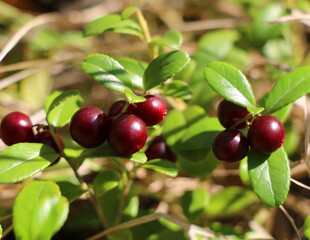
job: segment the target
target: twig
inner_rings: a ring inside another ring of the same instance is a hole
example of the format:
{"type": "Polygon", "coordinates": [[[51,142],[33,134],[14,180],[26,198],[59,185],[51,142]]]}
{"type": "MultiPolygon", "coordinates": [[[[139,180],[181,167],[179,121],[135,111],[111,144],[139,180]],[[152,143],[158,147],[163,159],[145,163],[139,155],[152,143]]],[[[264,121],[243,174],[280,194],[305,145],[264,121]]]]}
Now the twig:
{"type": "Polygon", "coordinates": [[[123,229],[129,228],[149,222],[162,218],[163,218],[179,226],[191,236],[196,233],[199,234],[208,238],[215,237],[220,237],[218,236],[217,236],[209,230],[195,225],[186,223],[167,214],[161,213],[155,213],[148,215],[134,219],[110,228],[106,230],[87,239],[88,240],[96,240],[101,238],[104,236],[116,231],[123,229]]]}
{"type": "Polygon", "coordinates": [[[13,217],[13,214],[11,214],[1,217],[0,218],[0,222],[4,221],[13,217]]]}
{"type": "Polygon", "coordinates": [[[227,28],[232,28],[236,27],[237,23],[236,19],[232,18],[228,18],[230,19],[225,19],[207,20],[203,20],[185,23],[172,26],[172,29],[178,30],[182,32],[188,32],[206,30],[218,29],[227,28]]]}
{"type": "Polygon", "coordinates": [[[271,23],[273,24],[278,23],[293,22],[300,21],[305,24],[308,25],[308,23],[306,21],[310,20],[310,14],[306,14],[296,9],[293,9],[291,15],[287,15],[274,20],[269,21],[266,23],[271,23]]]}
{"type": "Polygon", "coordinates": [[[38,26],[52,22],[59,20],[59,18],[62,16],[58,13],[50,13],[46,14],[43,14],[36,17],[24,25],[18,30],[4,47],[0,53],[0,62],[2,62],[2,61],[5,57],[11,50],[20,40],[20,39],[32,29],[38,26]]]}
{"type": "Polygon", "coordinates": [[[289,220],[297,235],[299,240],[303,240],[302,239],[299,233],[297,226],[295,224],[294,219],[293,219],[282,205],[279,206],[279,207],[288,219],[289,220]]]}
{"type": "Polygon", "coordinates": [[[11,225],[5,229],[2,235],[1,239],[4,239],[6,235],[7,236],[13,229],[13,225],[11,225]]]}
{"type": "Polygon", "coordinates": [[[291,182],[295,183],[295,184],[308,190],[310,190],[310,186],[308,186],[292,178],[291,177],[291,182]]]}

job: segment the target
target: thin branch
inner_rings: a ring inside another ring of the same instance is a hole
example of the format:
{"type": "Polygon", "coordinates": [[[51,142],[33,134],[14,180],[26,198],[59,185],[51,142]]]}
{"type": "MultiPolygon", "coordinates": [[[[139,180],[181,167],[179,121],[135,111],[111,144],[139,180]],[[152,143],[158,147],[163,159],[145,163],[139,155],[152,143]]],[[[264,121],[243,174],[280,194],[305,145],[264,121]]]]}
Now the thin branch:
{"type": "Polygon", "coordinates": [[[291,182],[292,182],[299,186],[308,190],[310,190],[310,186],[308,186],[292,178],[291,177],[291,182]]]}
{"type": "Polygon", "coordinates": [[[236,19],[230,18],[226,19],[206,20],[195,21],[186,23],[184,23],[172,26],[172,29],[178,30],[182,32],[188,32],[205,30],[220,29],[225,28],[229,29],[230,28],[235,28],[237,24],[237,23],[236,19]]]}
{"type": "Polygon", "coordinates": [[[0,218],[0,222],[4,221],[13,217],[13,214],[11,214],[1,217],[0,218]]]}
{"type": "Polygon", "coordinates": [[[191,236],[196,233],[206,237],[208,238],[215,237],[220,237],[218,236],[217,236],[209,230],[195,225],[186,223],[167,214],[161,213],[154,213],[149,215],[148,215],[134,219],[110,228],[106,230],[87,239],[88,240],[96,240],[101,238],[113,232],[123,229],[129,228],[146,223],[162,218],[163,218],[179,226],[191,236]]]}
{"type": "Polygon", "coordinates": [[[61,15],[57,13],[50,13],[46,14],[43,14],[36,17],[21,27],[12,37],[4,47],[0,53],[0,62],[2,62],[2,61],[5,57],[14,47],[21,39],[24,35],[26,35],[29,31],[38,26],[52,22],[54,22],[60,19],[61,15]]]}
{"type": "Polygon", "coordinates": [[[282,205],[279,206],[279,207],[288,219],[289,220],[297,235],[299,240],[303,240],[302,239],[300,235],[297,227],[294,221],[294,219],[293,219],[282,205]]]}
{"type": "Polygon", "coordinates": [[[7,236],[13,229],[13,225],[11,225],[5,229],[2,235],[1,239],[4,239],[6,235],[7,236]]]}

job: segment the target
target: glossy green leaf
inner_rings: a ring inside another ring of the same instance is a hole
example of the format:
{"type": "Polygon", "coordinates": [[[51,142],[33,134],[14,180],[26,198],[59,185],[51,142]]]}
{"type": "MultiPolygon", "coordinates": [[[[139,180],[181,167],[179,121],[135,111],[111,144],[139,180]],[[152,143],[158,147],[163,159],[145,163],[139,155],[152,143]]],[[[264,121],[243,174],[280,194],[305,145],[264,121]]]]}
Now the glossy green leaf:
{"type": "Polygon", "coordinates": [[[2,237],[3,230],[1,224],[0,226],[0,240],[2,237]]]}
{"type": "Polygon", "coordinates": [[[251,183],[249,176],[248,169],[248,160],[246,156],[245,158],[240,161],[239,168],[239,172],[240,178],[243,184],[246,185],[250,185],[251,183]]]}
{"type": "Polygon", "coordinates": [[[277,150],[271,154],[262,154],[255,151],[251,149],[248,155],[248,169],[250,178],[254,191],[263,203],[270,207],[278,206],[282,204],[286,198],[289,190],[290,182],[290,172],[289,161],[285,151],[282,146],[281,148],[277,150]]]}
{"type": "Polygon", "coordinates": [[[83,64],[82,62],[82,67],[85,73],[89,75],[98,82],[108,88],[117,92],[124,93],[126,89],[131,89],[132,85],[131,80],[129,76],[122,66],[122,65],[112,58],[106,55],[100,54],[95,54],[89,56],[85,58],[83,64]]]}
{"type": "Polygon", "coordinates": [[[219,163],[219,162],[210,147],[207,148],[199,149],[182,151],[178,153],[178,164],[179,166],[182,170],[183,171],[190,176],[197,177],[202,177],[207,175],[213,172],[214,168],[215,170],[219,163]]]}
{"type": "Polygon", "coordinates": [[[176,49],[180,47],[182,43],[182,36],[180,32],[175,30],[173,30],[168,32],[161,37],[157,39],[152,40],[151,44],[157,44],[163,46],[165,46],[176,49]]]}
{"type": "Polygon", "coordinates": [[[195,220],[203,213],[205,208],[208,203],[209,199],[209,196],[204,188],[198,188],[197,189],[190,191],[186,191],[182,197],[181,199],[181,203],[180,204],[183,210],[183,212],[187,219],[191,220],[189,221],[193,221],[195,220]]]}
{"type": "Polygon", "coordinates": [[[271,114],[277,111],[301,97],[309,93],[310,93],[310,66],[305,66],[296,69],[280,78],[276,84],[273,88],[264,98],[264,106],[267,113],[271,114]]]}
{"type": "Polygon", "coordinates": [[[96,196],[99,197],[100,197],[105,194],[105,193],[118,186],[120,182],[121,178],[120,174],[117,171],[113,170],[104,170],[97,175],[94,181],[94,191],[96,196]]]}
{"type": "Polygon", "coordinates": [[[307,239],[310,239],[310,215],[308,215],[305,220],[303,226],[304,230],[304,234],[307,239]]]}
{"type": "Polygon", "coordinates": [[[126,8],[122,11],[121,15],[122,19],[125,19],[129,17],[134,14],[137,10],[137,7],[135,7],[131,6],[126,8]]]}
{"type": "Polygon", "coordinates": [[[75,90],[69,90],[67,91],[62,93],[54,99],[49,108],[47,112],[47,114],[46,118],[48,123],[55,127],[62,127],[70,122],[71,119],[75,112],[81,108],[83,102],[83,98],[80,95],[79,91],[75,90]]]}
{"type": "Polygon", "coordinates": [[[60,156],[55,151],[55,150],[47,145],[39,143],[19,143],[11,146],[0,152],[0,183],[12,183],[21,181],[31,177],[37,173],[41,171],[50,165],[54,161],[60,156]]]}
{"type": "Polygon", "coordinates": [[[186,130],[186,120],[182,113],[182,112],[179,111],[175,109],[173,109],[168,113],[163,124],[163,135],[168,145],[172,147],[178,143],[178,142],[182,137],[186,130]]]}
{"type": "Polygon", "coordinates": [[[143,85],[143,75],[145,70],[145,66],[140,62],[130,58],[120,58],[122,59],[118,59],[118,61],[123,67],[128,74],[132,82],[133,86],[134,87],[141,90],[144,90],[143,85]]]}
{"type": "Polygon", "coordinates": [[[178,173],[178,169],[174,163],[170,161],[162,159],[153,159],[155,160],[151,160],[144,164],[139,166],[140,167],[144,168],[151,169],[160,173],[167,175],[171,177],[176,177],[178,173]]]}
{"type": "Polygon", "coordinates": [[[122,155],[117,153],[109,147],[109,146],[106,141],[106,143],[96,148],[91,148],[83,150],[83,151],[77,160],[82,161],[87,158],[97,158],[114,157],[126,159],[128,159],[131,161],[139,163],[145,163],[147,160],[147,158],[144,152],[141,150],[131,155],[122,155]]]}
{"type": "Polygon", "coordinates": [[[67,181],[61,181],[57,182],[57,184],[59,187],[62,195],[67,198],[70,203],[77,199],[82,195],[88,191],[86,190],[84,190],[79,186],[67,181]]]}
{"type": "Polygon", "coordinates": [[[38,181],[29,184],[22,189],[16,198],[13,209],[13,214],[14,216],[13,221],[14,231],[17,239],[32,240],[49,240],[62,226],[66,220],[69,210],[69,204],[66,198],[61,196],[59,188],[55,183],[47,181],[46,182],[38,181]]]}
{"type": "Polygon", "coordinates": [[[125,222],[137,217],[139,212],[139,197],[137,195],[133,195],[129,200],[128,203],[123,212],[123,215],[122,222],[125,222]]]}
{"type": "Polygon", "coordinates": [[[177,73],[181,71],[186,65],[190,59],[187,53],[183,51],[175,50],[173,51],[167,52],[160,55],[151,62],[145,71],[143,79],[143,82],[145,90],[148,90],[164,82],[175,75],[177,73]]]}
{"type": "Polygon", "coordinates": [[[289,122],[284,123],[285,131],[285,140],[283,144],[284,149],[288,156],[290,156],[296,153],[296,151],[300,145],[300,139],[301,137],[294,127],[293,123],[291,121],[287,121],[289,122]]]}
{"type": "Polygon", "coordinates": [[[86,36],[97,35],[102,34],[106,32],[111,31],[139,36],[140,37],[142,37],[140,26],[138,23],[131,19],[122,19],[121,15],[117,14],[109,14],[109,15],[102,17],[91,22],[84,28],[84,35],[86,36]]]}
{"type": "Polygon", "coordinates": [[[62,91],[56,90],[54,91],[48,95],[48,96],[45,102],[45,112],[47,113],[51,105],[55,99],[63,93],[62,91]]]}
{"type": "Polygon", "coordinates": [[[166,96],[170,96],[176,98],[180,98],[184,100],[187,100],[191,98],[192,96],[192,92],[188,84],[182,81],[176,80],[173,81],[165,85],[163,89],[164,90],[163,94],[166,96]]]}
{"type": "Polygon", "coordinates": [[[145,97],[139,96],[135,94],[129,89],[125,89],[125,92],[124,93],[129,103],[136,103],[143,102],[147,99],[143,98],[145,97]]]}
{"type": "Polygon", "coordinates": [[[241,71],[230,65],[226,63],[222,62],[214,62],[209,64],[208,64],[204,71],[204,75],[207,82],[215,92],[216,92],[224,98],[238,105],[245,107],[251,113],[255,112],[256,108],[255,107],[255,98],[250,84],[246,78],[241,71]]]}
{"type": "Polygon", "coordinates": [[[239,214],[243,211],[248,211],[249,207],[257,203],[257,199],[255,195],[252,191],[246,190],[242,187],[232,186],[233,187],[228,187],[218,192],[211,196],[209,203],[206,207],[205,213],[206,211],[207,216],[212,217],[218,217],[233,216],[239,214]]]}
{"type": "Polygon", "coordinates": [[[292,110],[293,106],[293,104],[289,104],[279,110],[273,113],[272,115],[277,118],[283,123],[286,121],[290,114],[292,110]]]}
{"type": "Polygon", "coordinates": [[[201,148],[212,145],[213,140],[216,134],[220,131],[224,130],[224,129],[218,120],[218,118],[213,118],[209,117],[205,117],[199,120],[188,127],[183,136],[181,142],[181,148],[184,149],[196,149],[201,148]]]}

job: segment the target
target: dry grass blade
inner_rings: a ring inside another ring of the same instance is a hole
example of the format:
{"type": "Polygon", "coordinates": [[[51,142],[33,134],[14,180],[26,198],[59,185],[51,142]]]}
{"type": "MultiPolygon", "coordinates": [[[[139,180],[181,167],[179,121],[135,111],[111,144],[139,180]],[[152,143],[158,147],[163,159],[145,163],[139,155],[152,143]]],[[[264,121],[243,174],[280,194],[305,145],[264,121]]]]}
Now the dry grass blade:
{"type": "Polygon", "coordinates": [[[277,23],[294,22],[301,22],[306,25],[309,26],[310,26],[310,14],[304,13],[296,9],[293,9],[291,15],[287,15],[279,18],[275,20],[270,21],[267,23],[277,23]]]}
{"type": "Polygon", "coordinates": [[[294,221],[294,219],[293,219],[282,205],[279,206],[279,207],[288,219],[289,220],[297,235],[299,240],[303,240],[302,239],[300,235],[297,227],[294,221]]]}
{"type": "Polygon", "coordinates": [[[292,178],[291,177],[291,182],[292,182],[299,186],[308,190],[310,190],[310,186],[308,186],[292,178]]]}

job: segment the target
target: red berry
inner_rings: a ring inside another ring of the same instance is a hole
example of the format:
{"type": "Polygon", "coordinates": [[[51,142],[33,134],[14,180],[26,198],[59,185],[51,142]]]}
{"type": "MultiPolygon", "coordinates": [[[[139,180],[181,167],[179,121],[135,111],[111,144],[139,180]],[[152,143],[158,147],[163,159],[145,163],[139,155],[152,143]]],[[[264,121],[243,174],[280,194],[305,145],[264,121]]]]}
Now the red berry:
{"type": "Polygon", "coordinates": [[[177,161],[176,160],[176,156],[172,151],[165,141],[161,136],[158,136],[152,141],[145,152],[146,156],[147,156],[148,160],[155,159],[159,158],[169,160],[173,162],[177,161]]]}
{"type": "Polygon", "coordinates": [[[9,146],[20,142],[32,142],[34,139],[34,135],[30,118],[26,115],[20,112],[12,112],[7,115],[2,119],[0,129],[1,127],[1,137],[4,143],[9,146]]]}
{"type": "Polygon", "coordinates": [[[283,125],[278,118],[269,115],[260,116],[253,120],[252,124],[249,129],[248,134],[249,143],[252,148],[258,152],[266,154],[270,154],[282,146],[285,138],[285,130],[283,125]]]}
{"type": "Polygon", "coordinates": [[[247,155],[249,146],[247,138],[239,131],[237,130],[227,129],[217,134],[214,140],[212,145],[212,149],[216,157],[220,160],[230,162],[236,162],[241,160],[247,155]]]}
{"type": "Polygon", "coordinates": [[[78,110],[73,116],[71,120],[70,127],[70,132],[72,137],[77,143],[83,147],[87,148],[91,148],[96,147],[100,145],[105,141],[107,137],[107,133],[108,119],[105,113],[100,109],[96,107],[85,107],[78,110]]]}
{"type": "Polygon", "coordinates": [[[161,122],[164,118],[167,113],[166,106],[165,108],[165,104],[159,97],[152,95],[147,95],[146,97],[145,95],[146,101],[144,102],[137,103],[137,108],[135,114],[136,115],[140,117],[146,124],[148,126],[152,126],[161,122]]]}
{"type": "MultiPolygon", "coordinates": [[[[121,100],[114,102],[110,107],[109,111],[108,112],[108,116],[111,117],[117,116],[120,113],[127,102],[128,101],[122,100],[121,100]]],[[[130,103],[125,113],[130,114],[134,114],[137,107],[135,104],[131,104],[130,103]]]]}
{"type": "Polygon", "coordinates": [[[147,128],[144,122],[138,117],[132,114],[126,114],[119,117],[113,120],[112,124],[110,125],[108,137],[108,142],[111,147],[114,151],[118,153],[127,155],[132,154],[140,150],[144,145],[147,139],[147,128]]]}
{"type": "MultiPolygon", "coordinates": [[[[226,128],[230,128],[236,124],[238,122],[245,118],[249,113],[246,108],[242,107],[224,99],[220,103],[218,107],[217,114],[219,120],[222,125],[226,128]]],[[[245,121],[234,127],[236,129],[241,129],[246,127],[247,125],[245,121]]]]}
{"type": "MultiPolygon", "coordinates": [[[[52,136],[49,132],[50,131],[42,131],[35,135],[35,142],[42,143],[47,145],[51,147],[58,153],[60,153],[60,151],[57,144],[54,140],[52,136]]],[[[61,148],[64,149],[65,147],[63,141],[58,134],[55,134],[56,138],[57,138],[59,143],[60,143],[61,148]]]]}

